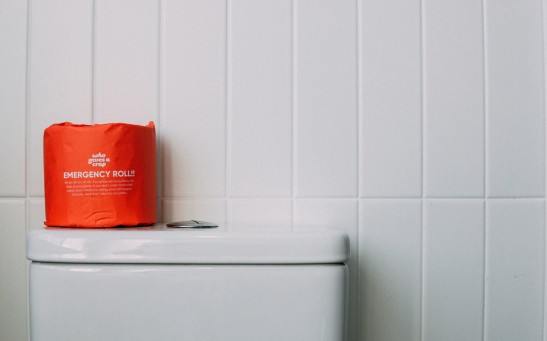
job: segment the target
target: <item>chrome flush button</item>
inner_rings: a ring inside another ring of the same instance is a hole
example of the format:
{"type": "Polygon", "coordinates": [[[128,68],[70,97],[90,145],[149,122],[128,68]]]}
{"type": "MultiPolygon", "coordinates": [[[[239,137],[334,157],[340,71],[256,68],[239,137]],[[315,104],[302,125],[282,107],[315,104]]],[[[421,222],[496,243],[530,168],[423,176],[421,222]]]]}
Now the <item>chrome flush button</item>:
{"type": "Polygon", "coordinates": [[[190,220],[188,221],[182,221],[167,223],[166,225],[167,227],[176,228],[215,228],[219,225],[209,222],[194,220],[190,220]]]}

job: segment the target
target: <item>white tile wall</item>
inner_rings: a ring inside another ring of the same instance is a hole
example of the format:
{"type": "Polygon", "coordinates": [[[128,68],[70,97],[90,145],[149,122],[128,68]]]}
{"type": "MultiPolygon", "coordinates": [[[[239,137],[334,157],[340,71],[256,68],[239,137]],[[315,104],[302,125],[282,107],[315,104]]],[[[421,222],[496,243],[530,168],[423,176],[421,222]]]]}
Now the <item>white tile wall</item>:
{"type": "Polygon", "coordinates": [[[227,217],[228,229],[236,231],[246,231],[250,230],[265,231],[289,231],[292,227],[292,202],[290,199],[276,198],[247,198],[243,199],[233,199],[228,202],[227,217]]]}
{"type": "Polygon", "coordinates": [[[161,2],[161,29],[160,84],[161,108],[159,137],[161,141],[163,164],[163,195],[170,198],[199,196],[216,197],[224,197],[226,190],[226,36],[226,3],[222,0],[192,0],[188,1],[166,0],[161,2]]]}
{"type": "Polygon", "coordinates": [[[421,282],[422,257],[421,253],[422,243],[422,205],[419,199],[375,199],[361,201],[360,207],[359,238],[359,276],[360,321],[360,337],[364,340],[400,340],[417,341],[421,339],[421,282]]]}
{"type": "Polygon", "coordinates": [[[423,340],[431,341],[438,340],[466,340],[470,341],[482,340],[483,336],[484,258],[485,231],[484,224],[484,202],[481,198],[477,200],[457,199],[427,200],[424,207],[423,244],[423,340]]]}
{"type": "Polygon", "coordinates": [[[359,77],[360,112],[361,116],[360,133],[360,195],[366,197],[422,197],[422,129],[421,28],[420,1],[399,0],[395,1],[374,0],[360,2],[359,19],[359,77]]]}
{"type": "Polygon", "coordinates": [[[545,193],[545,147],[544,72],[542,6],[542,0],[526,0],[515,3],[504,3],[496,1],[485,0],[485,49],[487,140],[487,196],[492,197],[542,197],[545,193]]]}
{"type": "Polygon", "coordinates": [[[229,1],[228,33],[229,49],[228,63],[229,81],[228,113],[229,119],[228,161],[229,177],[228,192],[230,196],[282,196],[287,197],[292,195],[292,12],[292,1],[250,0],[229,1]]]}
{"type": "Polygon", "coordinates": [[[349,331],[348,336],[349,340],[357,340],[359,321],[358,317],[359,303],[357,299],[359,294],[358,279],[359,274],[358,261],[358,201],[354,198],[349,199],[331,198],[306,198],[304,199],[296,199],[294,207],[294,226],[296,230],[302,230],[332,228],[340,229],[346,232],[350,238],[350,246],[351,252],[349,264],[350,280],[349,295],[353,298],[349,300],[349,318],[348,323],[349,331]]]}
{"type": "Polygon", "coordinates": [[[27,341],[27,288],[24,231],[43,226],[42,129],[55,122],[97,123],[119,121],[144,124],[154,119],[158,135],[158,203],[162,220],[202,219],[218,222],[222,229],[288,230],[308,228],[339,228],[347,232],[351,241],[349,316],[349,341],[428,340],[545,340],[545,150],[544,7],[542,0],[507,2],[488,0],[441,1],[425,0],[136,0],[7,0],[0,3],[0,153],[0,228],[3,233],[0,243],[0,340],[27,341]]]}
{"type": "Polygon", "coordinates": [[[2,80],[0,84],[0,136],[8,136],[12,138],[3,140],[0,144],[0,153],[4,161],[0,163],[0,177],[3,181],[0,190],[0,196],[25,196],[26,176],[24,170],[26,165],[25,156],[26,146],[25,142],[26,136],[25,121],[26,99],[26,46],[27,28],[26,21],[28,6],[27,1],[2,1],[0,5],[0,59],[0,73],[2,80]]]}
{"type": "Polygon", "coordinates": [[[295,192],[298,197],[340,197],[357,196],[357,54],[357,34],[356,1],[352,0],[339,1],[321,0],[294,0],[294,77],[295,154],[295,192]]]}
{"type": "Polygon", "coordinates": [[[25,239],[26,231],[25,227],[26,219],[24,199],[0,199],[0,222],[2,229],[3,236],[0,240],[0,269],[2,275],[0,277],[0,300],[1,304],[0,313],[0,339],[5,340],[27,340],[27,306],[28,302],[27,293],[27,262],[25,258],[25,239]]]}
{"type": "Polygon", "coordinates": [[[209,221],[217,223],[221,229],[226,229],[226,201],[222,199],[180,199],[176,200],[170,199],[166,199],[162,201],[163,213],[163,221],[169,222],[189,220],[193,219],[198,220],[209,221]]]}
{"type": "Polygon", "coordinates": [[[526,340],[542,340],[543,336],[544,315],[545,241],[545,199],[524,199],[517,202],[510,200],[492,200],[487,204],[486,224],[485,307],[485,341],[506,341],[519,339],[526,340]]]}
{"type": "Polygon", "coordinates": [[[484,197],[484,95],[483,38],[483,25],[482,0],[473,0],[457,1],[424,1],[422,21],[424,33],[423,37],[424,125],[424,157],[425,161],[424,178],[425,195],[429,197],[484,197]]]}
{"type": "Polygon", "coordinates": [[[55,0],[49,1],[29,0],[29,20],[27,79],[27,117],[28,135],[27,139],[28,151],[27,159],[28,171],[28,194],[32,196],[43,196],[43,187],[42,135],[44,129],[52,123],[70,121],[77,123],[91,123],[92,119],[93,21],[93,2],[89,0],[55,0]]]}
{"type": "Polygon", "coordinates": [[[141,124],[158,120],[158,97],[159,63],[158,59],[159,43],[159,0],[94,0],[93,69],[93,122],[98,123],[117,121],[141,124]]]}

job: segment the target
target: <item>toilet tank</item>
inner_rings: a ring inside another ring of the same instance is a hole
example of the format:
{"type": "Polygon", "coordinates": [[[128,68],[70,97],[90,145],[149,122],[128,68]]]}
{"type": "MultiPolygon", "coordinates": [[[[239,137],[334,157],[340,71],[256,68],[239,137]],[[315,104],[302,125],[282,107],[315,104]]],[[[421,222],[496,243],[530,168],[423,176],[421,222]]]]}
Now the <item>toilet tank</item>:
{"type": "Polygon", "coordinates": [[[119,341],[127,340],[252,341],[344,341],[347,285],[348,238],[340,231],[243,233],[209,230],[171,229],[158,225],[150,228],[107,229],[98,230],[53,228],[31,231],[28,236],[28,258],[32,261],[29,269],[30,331],[32,341],[68,340],[119,341]]]}

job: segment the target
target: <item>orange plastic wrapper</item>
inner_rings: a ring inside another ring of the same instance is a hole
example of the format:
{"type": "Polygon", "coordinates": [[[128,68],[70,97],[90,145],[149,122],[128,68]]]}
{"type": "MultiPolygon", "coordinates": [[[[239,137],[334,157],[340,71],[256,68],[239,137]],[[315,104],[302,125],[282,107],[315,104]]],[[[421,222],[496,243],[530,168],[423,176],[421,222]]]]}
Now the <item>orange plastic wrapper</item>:
{"type": "Polygon", "coordinates": [[[87,228],[149,225],[156,223],[156,166],[155,127],[153,121],[145,126],[121,123],[98,124],[94,125],[74,124],[66,122],[52,125],[45,129],[43,142],[46,220],[44,225],[51,226],[78,227],[87,228]]]}

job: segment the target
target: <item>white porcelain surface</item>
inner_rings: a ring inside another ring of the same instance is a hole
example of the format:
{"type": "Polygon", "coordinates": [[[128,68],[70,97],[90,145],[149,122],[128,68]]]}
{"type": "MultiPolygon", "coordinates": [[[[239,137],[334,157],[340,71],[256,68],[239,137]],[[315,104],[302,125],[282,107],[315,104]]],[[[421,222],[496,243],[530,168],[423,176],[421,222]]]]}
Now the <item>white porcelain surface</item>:
{"type": "Polygon", "coordinates": [[[517,3],[510,3],[488,0],[484,4],[485,14],[488,19],[485,23],[486,79],[487,122],[488,126],[487,153],[487,195],[491,197],[512,197],[545,196],[545,149],[544,74],[543,7],[541,0],[524,0],[517,3]]]}
{"type": "Polygon", "coordinates": [[[125,0],[117,1],[99,0],[94,2],[95,9],[94,14],[94,107],[93,118],[95,123],[120,122],[118,121],[140,124],[145,124],[152,120],[158,122],[158,97],[157,88],[159,73],[159,65],[157,61],[159,44],[159,0],[125,0]]]}
{"type": "Polygon", "coordinates": [[[296,151],[296,185],[295,192],[300,197],[336,197],[355,196],[357,192],[357,88],[357,65],[356,60],[357,42],[356,1],[333,2],[328,0],[295,0],[295,35],[294,39],[298,42],[295,47],[295,84],[296,133],[295,137],[296,151]]]}
{"type": "Polygon", "coordinates": [[[341,231],[293,232],[230,232],[214,229],[181,229],[167,228],[163,223],[154,226],[140,228],[90,229],[49,228],[29,231],[28,238],[27,255],[30,260],[46,262],[105,263],[155,263],[200,264],[271,264],[304,263],[316,264],[344,262],[348,258],[349,248],[347,235],[341,231]]]}
{"type": "Polygon", "coordinates": [[[278,341],[282,340],[315,341],[344,341],[344,328],[346,269],[344,265],[243,266],[195,265],[182,266],[140,265],[52,264],[32,263],[30,271],[31,331],[34,341],[84,341],[161,340],[240,341],[245,340],[278,341]]]}
{"type": "Polygon", "coordinates": [[[397,0],[397,1],[369,0],[360,2],[359,18],[360,22],[360,111],[361,118],[360,135],[360,195],[366,197],[420,197],[422,189],[422,126],[422,122],[421,25],[420,1],[397,0]]]}
{"type": "Polygon", "coordinates": [[[228,52],[229,95],[228,102],[228,113],[230,118],[229,135],[229,194],[236,197],[245,196],[289,196],[292,192],[292,41],[292,1],[245,0],[243,1],[229,1],[228,52]]]}
{"type": "Polygon", "coordinates": [[[484,193],[484,73],[483,46],[483,17],[481,0],[449,1],[425,1],[423,11],[423,23],[426,33],[423,40],[424,52],[424,127],[425,195],[429,197],[482,197],[484,193]]]}
{"type": "Polygon", "coordinates": [[[343,263],[348,258],[349,246],[346,233],[338,231],[326,231],[275,233],[242,233],[211,230],[192,230],[170,229],[159,225],[149,228],[111,229],[46,229],[30,231],[28,241],[28,256],[32,261],[30,271],[31,333],[34,340],[148,340],[152,338],[164,340],[308,340],[343,341],[345,335],[347,268],[343,263]]]}
{"type": "Polygon", "coordinates": [[[448,341],[483,341],[483,335],[484,269],[484,243],[485,239],[484,216],[484,202],[480,200],[427,200],[424,209],[423,251],[423,325],[423,341],[435,341],[439,340],[448,341]]]}

